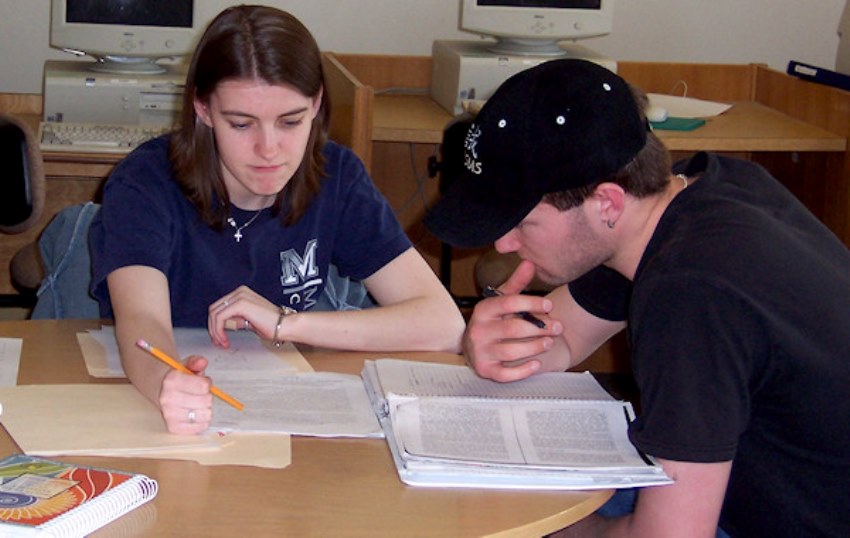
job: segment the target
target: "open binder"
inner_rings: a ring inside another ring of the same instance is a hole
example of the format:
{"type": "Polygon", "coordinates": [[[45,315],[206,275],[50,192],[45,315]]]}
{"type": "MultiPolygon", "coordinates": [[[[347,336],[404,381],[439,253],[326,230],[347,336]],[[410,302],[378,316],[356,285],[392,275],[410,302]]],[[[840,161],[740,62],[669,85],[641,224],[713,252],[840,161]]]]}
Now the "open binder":
{"type": "Polygon", "coordinates": [[[507,384],[481,379],[467,367],[387,359],[366,362],[362,375],[366,389],[383,429],[401,480],[409,485],[443,487],[477,487],[519,489],[605,489],[668,484],[673,482],[651,458],[640,453],[628,440],[627,427],[634,414],[631,404],[613,399],[589,373],[548,373],[507,384]]]}

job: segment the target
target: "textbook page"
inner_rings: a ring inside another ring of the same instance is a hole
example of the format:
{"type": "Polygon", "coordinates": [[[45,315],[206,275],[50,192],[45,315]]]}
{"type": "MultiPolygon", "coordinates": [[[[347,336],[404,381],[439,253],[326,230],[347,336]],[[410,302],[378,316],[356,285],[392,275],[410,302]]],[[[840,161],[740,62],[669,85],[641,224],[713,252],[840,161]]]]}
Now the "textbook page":
{"type": "MultiPolygon", "coordinates": [[[[380,359],[374,362],[375,376],[384,395],[451,396],[494,398],[597,400],[613,400],[612,396],[603,388],[589,372],[563,372],[538,374],[522,380],[509,383],[501,383],[479,377],[471,368],[462,366],[391,359],[380,359]]],[[[366,367],[371,369],[372,364],[367,363],[366,367]]]]}
{"type": "Polygon", "coordinates": [[[407,457],[455,460],[491,464],[565,468],[603,468],[642,467],[648,465],[629,441],[626,434],[628,404],[614,401],[604,402],[558,401],[540,402],[461,400],[453,398],[421,398],[405,401],[390,397],[390,416],[398,445],[407,457]]]}

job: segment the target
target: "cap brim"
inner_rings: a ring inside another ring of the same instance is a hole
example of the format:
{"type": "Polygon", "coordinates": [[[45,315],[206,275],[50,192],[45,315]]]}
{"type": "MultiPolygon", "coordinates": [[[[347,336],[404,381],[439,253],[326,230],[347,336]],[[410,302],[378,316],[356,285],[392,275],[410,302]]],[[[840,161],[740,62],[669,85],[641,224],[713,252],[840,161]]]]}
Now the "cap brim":
{"type": "Polygon", "coordinates": [[[509,196],[483,187],[480,181],[473,180],[468,174],[453,184],[437,203],[426,215],[424,219],[425,226],[444,243],[461,248],[469,248],[486,246],[491,244],[511,230],[535,207],[542,197],[526,193],[513,193],[509,196]]]}

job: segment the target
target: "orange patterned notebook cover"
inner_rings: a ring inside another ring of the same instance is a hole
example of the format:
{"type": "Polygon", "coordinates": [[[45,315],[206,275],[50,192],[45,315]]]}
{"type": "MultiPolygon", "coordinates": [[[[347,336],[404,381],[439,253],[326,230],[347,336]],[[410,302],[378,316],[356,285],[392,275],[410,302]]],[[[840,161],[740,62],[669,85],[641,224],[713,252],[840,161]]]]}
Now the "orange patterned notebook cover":
{"type": "Polygon", "coordinates": [[[80,536],[93,531],[138,506],[154,498],[157,492],[157,482],[145,476],[121,471],[82,466],[19,454],[0,461],[0,535],[4,534],[4,528],[24,536],[30,529],[34,535],[58,536],[80,536]]]}

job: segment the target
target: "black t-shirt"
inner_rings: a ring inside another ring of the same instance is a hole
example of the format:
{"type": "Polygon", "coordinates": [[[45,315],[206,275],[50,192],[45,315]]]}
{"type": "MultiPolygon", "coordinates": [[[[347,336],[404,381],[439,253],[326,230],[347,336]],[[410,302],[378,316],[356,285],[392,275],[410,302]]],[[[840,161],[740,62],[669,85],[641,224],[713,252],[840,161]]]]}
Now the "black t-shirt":
{"type": "Polygon", "coordinates": [[[676,171],[701,177],[673,200],[662,217],[639,264],[633,284],[611,270],[596,270],[569,285],[574,297],[589,311],[606,319],[627,319],[634,373],[641,392],[641,415],[630,428],[633,443],[648,454],[677,461],[706,462],[734,461],[720,523],[732,536],[850,536],[850,397],[850,251],[790,193],[760,167],[752,163],[704,153],[676,166],[676,171]]]}

